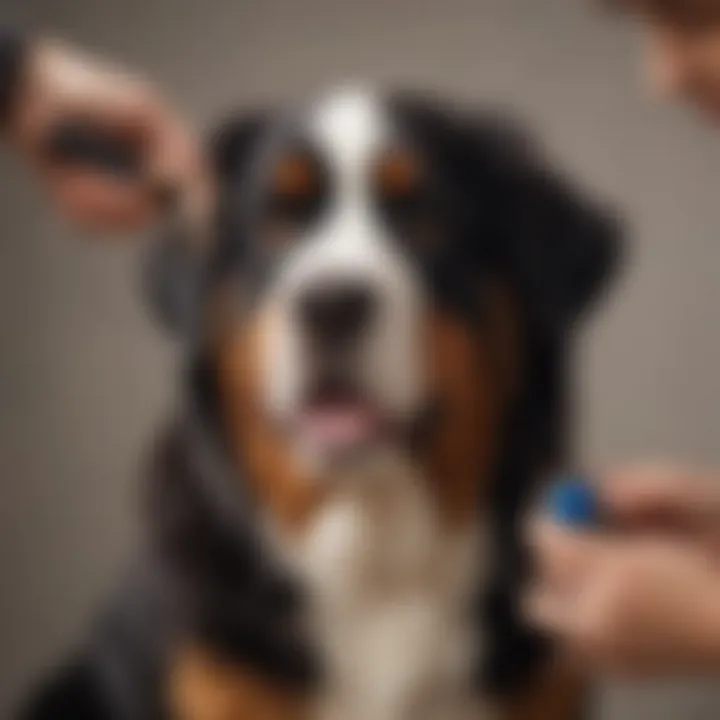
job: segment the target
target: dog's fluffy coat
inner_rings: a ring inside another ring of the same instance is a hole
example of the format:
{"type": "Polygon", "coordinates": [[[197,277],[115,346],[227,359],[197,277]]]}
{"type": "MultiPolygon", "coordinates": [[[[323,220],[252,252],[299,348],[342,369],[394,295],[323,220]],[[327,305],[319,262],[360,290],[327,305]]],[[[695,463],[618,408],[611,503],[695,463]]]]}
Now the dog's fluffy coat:
{"type": "Polygon", "coordinates": [[[184,412],[158,444],[149,477],[148,552],[123,597],[106,616],[92,643],[57,681],[47,687],[27,718],[161,718],[169,714],[168,683],[177,654],[189,643],[316,709],[321,718],[452,720],[481,717],[493,700],[521,694],[545,663],[544,643],[519,620],[519,596],[527,575],[519,521],[544,474],[563,463],[566,442],[569,341],[580,312],[596,294],[617,256],[617,229],[611,217],[549,171],[531,147],[500,120],[420,98],[344,90],[298,111],[260,113],[228,122],[214,138],[213,153],[221,194],[213,246],[200,253],[175,236],[160,242],[151,265],[152,301],[187,341],[184,412]],[[409,439],[378,444],[366,457],[335,473],[325,471],[318,490],[293,474],[304,461],[267,418],[294,419],[311,363],[298,349],[290,304],[327,274],[368,285],[382,297],[376,337],[368,330],[368,364],[355,371],[363,387],[409,439]],[[314,169],[312,203],[292,207],[291,248],[281,253],[265,239],[278,225],[264,203],[270,169],[298,141],[314,169]],[[380,202],[364,185],[369,165],[393,144],[420,157],[425,178],[422,195],[404,204],[380,202]],[[458,426],[447,431],[445,444],[423,429],[428,369],[434,362],[437,393],[455,409],[458,426]],[[249,340],[246,330],[272,308],[273,340],[249,340]],[[230,321],[208,332],[217,315],[218,289],[230,287],[230,321]],[[258,352],[262,371],[253,377],[248,356],[258,352]],[[432,461],[422,453],[442,444],[432,461]],[[274,469],[279,457],[293,471],[274,469]],[[269,456],[258,456],[269,435],[269,456]],[[429,331],[430,347],[420,340],[429,331]]]}

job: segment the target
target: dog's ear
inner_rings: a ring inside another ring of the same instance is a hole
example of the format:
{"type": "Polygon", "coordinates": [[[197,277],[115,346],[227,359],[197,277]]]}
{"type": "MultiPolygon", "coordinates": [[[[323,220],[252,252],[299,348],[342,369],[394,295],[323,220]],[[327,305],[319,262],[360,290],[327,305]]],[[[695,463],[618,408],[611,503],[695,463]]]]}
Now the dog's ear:
{"type": "Polygon", "coordinates": [[[227,236],[234,232],[229,214],[229,194],[242,180],[260,132],[264,125],[265,113],[255,113],[244,116],[235,117],[221,124],[210,136],[206,151],[216,190],[213,214],[201,231],[207,236],[198,243],[197,227],[190,227],[181,217],[154,241],[146,264],[145,281],[146,293],[152,312],[162,326],[176,336],[186,338],[200,331],[204,316],[205,293],[213,269],[221,259],[223,248],[229,241],[227,236]]]}
{"type": "Polygon", "coordinates": [[[513,204],[505,208],[507,220],[503,224],[501,253],[508,268],[516,277],[525,295],[529,312],[542,329],[561,333],[572,327],[582,313],[600,294],[618,266],[622,242],[622,225],[618,216],[589,192],[564,176],[547,161],[541,148],[524,132],[504,121],[492,133],[486,127],[482,132],[483,142],[492,144],[487,151],[499,179],[499,186],[505,202],[513,204]]]}
{"type": "Polygon", "coordinates": [[[616,267],[621,243],[621,230],[618,218],[579,187],[557,172],[532,137],[508,115],[454,106],[443,100],[422,95],[404,94],[395,100],[401,119],[429,152],[437,167],[444,171],[443,183],[452,185],[452,196],[461,199],[461,233],[468,254],[479,267],[493,266],[515,278],[515,283],[526,296],[526,304],[538,327],[560,331],[570,327],[579,314],[598,294],[616,267]]]}
{"type": "Polygon", "coordinates": [[[621,226],[617,216],[588,192],[560,173],[526,132],[504,119],[474,117],[464,140],[464,179],[472,188],[468,201],[475,197],[471,226],[481,231],[468,239],[474,253],[510,277],[522,301],[524,320],[523,392],[508,427],[504,451],[493,485],[495,571],[488,581],[484,620],[487,628],[484,680],[489,689],[500,696],[512,697],[526,690],[553,654],[549,642],[524,621],[520,601],[533,573],[530,556],[518,530],[536,500],[539,481],[550,469],[567,466],[572,406],[566,339],[583,314],[602,293],[618,264],[621,248],[621,226]]]}

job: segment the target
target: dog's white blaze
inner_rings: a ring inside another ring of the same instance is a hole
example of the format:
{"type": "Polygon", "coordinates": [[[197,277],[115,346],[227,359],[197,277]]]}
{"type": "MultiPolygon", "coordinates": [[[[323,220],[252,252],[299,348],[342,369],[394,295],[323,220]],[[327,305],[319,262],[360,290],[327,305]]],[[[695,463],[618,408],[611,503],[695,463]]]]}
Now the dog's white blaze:
{"type": "MultiPolygon", "coordinates": [[[[309,621],[325,658],[329,684],[319,701],[316,717],[323,720],[483,720],[490,717],[473,695],[470,677],[478,649],[477,629],[471,625],[469,606],[479,586],[483,554],[475,521],[452,531],[440,522],[421,472],[398,447],[379,448],[345,470],[352,475],[330,478],[332,494],[310,521],[303,539],[289,538],[280,544],[311,594],[309,621]]],[[[426,399],[423,361],[427,355],[421,339],[424,298],[420,281],[387,235],[371,201],[370,166],[391,136],[392,128],[380,102],[369,92],[344,90],[315,105],[308,117],[308,130],[331,173],[332,207],[286,259],[271,291],[277,312],[266,377],[268,398],[275,411],[285,415],[297,410],[307,373],[302,340],[293,322],[293,301],[304,288],[339,278],[366,283],[380,298],[379,314],[358,352],[358,370],[364,386],[385,409],[397,414],[417,412],[426,399]]]]}
{"type": "Polygon", "coordinates": [[[392,130],[379,102],[370,92],[346,90],[326,98],[311,109],[307,117],[308,132],[330,170],[332,206],[288,256],[278,272],[276,285],[271,291],[277,311],[277,323],[265,370],[266,395],[272,410],[282,416],[296,411],[307,375],[306,360],[292,313],[293,301],[304,288],[338,279],[363,283],[376,293],[380,301],[378,315],[360,349],[357,366],[363,386],[383,408],[402,417],[417,411],[424,399],[421,335],[423,295],[410,265],[392,243],[379,219],[371,196],[370,173],[372,163],[391,136],[392,130]]]}
{"type": "Polygon", "coordinates": [[[367,165],[381,148],[392,139],[393,129],[388,116],[383,110],[382,102],[370,88],[349,87],[337,91],[324,98],[311,109],[309,116],[309,133],[320,148],[326,151],[328,163],[345,190],[355,190],[365,185],[367,165]]]}

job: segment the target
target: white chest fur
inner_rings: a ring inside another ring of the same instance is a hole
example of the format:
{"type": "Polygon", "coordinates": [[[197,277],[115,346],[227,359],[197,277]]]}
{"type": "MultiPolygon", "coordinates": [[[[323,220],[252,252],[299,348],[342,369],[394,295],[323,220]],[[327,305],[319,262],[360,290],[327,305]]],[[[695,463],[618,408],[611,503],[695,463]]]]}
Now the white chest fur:
{"type": "Polygon", "coordinates": [[[323,652],[327,671],[327,688],[319,703],[318,718],[325,720],[457,720],[486,718],[471,692],[470,675],[479,650],[478,632],[471,622],[470,605],[476,594],[483,561],[482,542],[478,526],[451,529],[441,522],[424,481],[410,464],[396,457],[388,457],[338,481],[333,496],[314,516],[301,542],[292,549],[293,563],[307,584],[311,595],[311,629],[323,652]]]}

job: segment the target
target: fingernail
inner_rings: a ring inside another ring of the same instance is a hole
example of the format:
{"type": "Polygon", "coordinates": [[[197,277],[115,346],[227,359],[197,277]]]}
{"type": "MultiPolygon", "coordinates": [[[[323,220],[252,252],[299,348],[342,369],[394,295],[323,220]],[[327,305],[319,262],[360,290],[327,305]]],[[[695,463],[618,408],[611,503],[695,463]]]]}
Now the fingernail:
{"type": "Polygon", "coordinates": [[[555,481],[549,489],[546,498],[546,507],[553,521],[568,528],[579,529],[590,529],[597,526],[600,521],[600,511],[598,495],[590,480],[583,476],[564,476],[555,481]]]}

